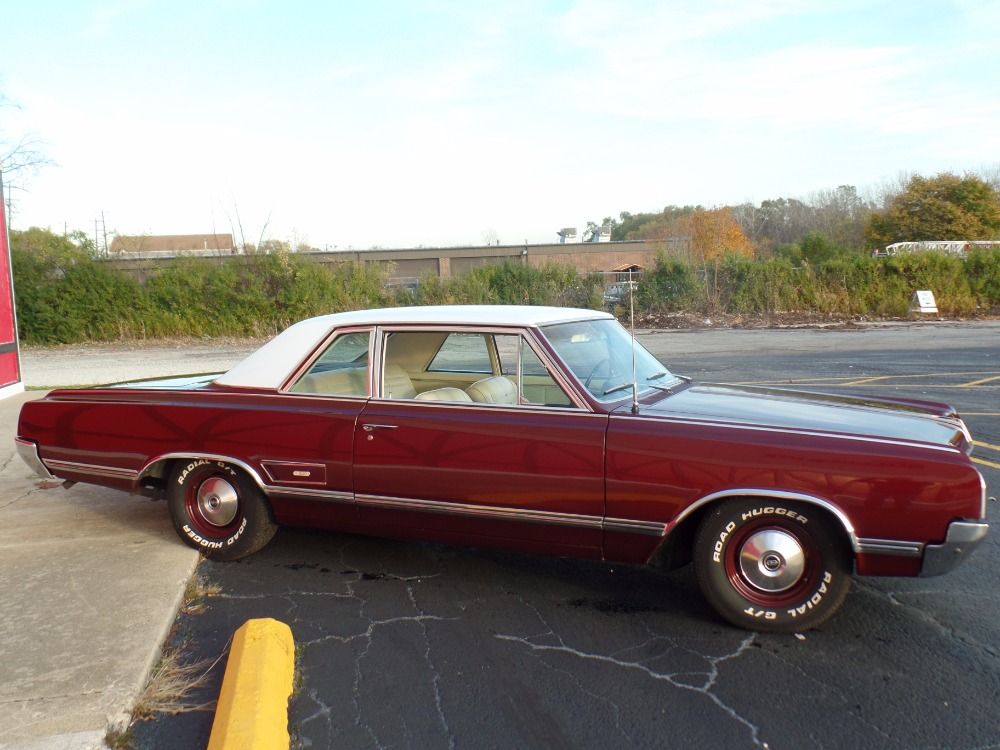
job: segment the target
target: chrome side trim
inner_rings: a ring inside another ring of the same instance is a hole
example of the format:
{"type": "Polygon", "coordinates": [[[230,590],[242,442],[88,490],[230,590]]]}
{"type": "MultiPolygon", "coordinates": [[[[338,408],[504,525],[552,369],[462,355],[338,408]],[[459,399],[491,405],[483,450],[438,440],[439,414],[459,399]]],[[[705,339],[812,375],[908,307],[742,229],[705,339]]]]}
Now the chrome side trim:
{"type": "Polygon", "coordinates": [[[661,522],[639,521],[615,518],[606,518],[603,524],[605,531],[610,531],[662,537],[666,532],[667,525],[661,522]]]}
{"type": "Polygon", "coordinates": [[[857,552],[861,554],[873,554],[906,557],[919,557],[923,554],[925,545],[920,542],[908,542],[904,541],[858,538],[857,552]]]}
{"type": "Polygon", "coordinates": [[[573,406],[560,407],[537,404],[504,405],[479,402],[447,401],[439,401],[411,399],[386,398],[378,397],[370,400],[378,403],[391,404],[410,404],[419,405],[420,409],[432,408],[447,409],[451,408],[484,410],[490,413],[506,412],[514,414],[537,413],[547,413],[563,415],[571,414],[591,416],[607,419],[608,415],[573,406]]]}
{"type": "Polygon", "coordinates": [[[728,497],[755,497],[764,499],[787,500],[796,501],[818,506],[826,510],[836,517],[849,537],[853,551],[857,553],[859,549],[859,542],[852,523],[845,513],[839,508],[828,501],[814,496],[804,494],[771,489],[751,488],[741,488],[722,491],[705,496],[687,507],[674,519],[667,525],[665,533],[670,533],[678,524],[697,510],[709,503],[728,497]]]}
{"type": "Polygon", "coordinates": [[[37,444],[32,441],[15,438],[15,443],[17,451],[24,462],[40,477],[47,480],[55,480],[55,478],[39,457],[37,444]]]}
{"type": "Polygon", "coordinates": [[[69,472],[86,474],[94,476],[123,479],[135,480],[138,476],[137,472],[133,470],[107,466],[87,464],[83,463],[50,459],[47,464],[53,471],[63,470],[69,472]]]}
{"type": "Polygon", "coordinates": [[[311,488],[304,488],[289,486],[266,485],[262,489],[269,497],[277,495],[294,497],[327,502],[353,504],[355,499],[353,493],[349,492],[323,490],[311,488]]]}
{"type": "Polygon", "coordinates": [[[465,517],[486,518],[558,525],[599,530],[603,528],[603,521],[602,517],[557,512],[537,511],[497,506],[482,506],[448,502],[368,495],[356,495],[356,502],[361,507],[396,509],[465,517]]]}

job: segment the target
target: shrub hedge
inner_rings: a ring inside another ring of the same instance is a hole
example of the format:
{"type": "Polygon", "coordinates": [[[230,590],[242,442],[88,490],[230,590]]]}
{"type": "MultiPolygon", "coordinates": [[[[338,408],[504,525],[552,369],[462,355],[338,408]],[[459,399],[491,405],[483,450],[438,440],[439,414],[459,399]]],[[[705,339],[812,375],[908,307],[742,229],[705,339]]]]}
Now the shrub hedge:
{"type": "Polygon", "coordinates": [[[707,268],[697,269],[673,258],[659,257],[654,267],[641,278],[636,291],[635,306],[645,312],[685,310],[704,314],[723,313],[744,315],[793,312],[813,312],[845,316],[904,317],[908,313],[915,290],[933,290],[941,314],[955,316],[996,313],[1000,303],[1000,252],[975,250],[965,258],[935,253],[908,254],[886,258],[874,258],[854,253],[841,254],[814,265],[793,266],[787,256],[756,260],[743,256],[726,256],[707,268]]]}
{"type": "MultiPolygon", "coordinates": [[[[604,282],[601,274],[583,274],[565,265],[528,266],[518,263],[484,266],[452,279],[426,275],[413,287],[391,287],[389,268],[352,263],[333,266],[314,262],[309,256],[282,252],[234,257],[221,264],[206,259],[182,258],[141,284],[126,272],[112,269],[69,240],[40,229],[10,233],[20,340],[34,345],[165,337],[260,337],[273,335],[299,319],[330,312],[405,304],[530,304],[601,308],[604,282]]],[[[933,289],[942,315],[968,315],[1000,308],[1000,252],[978,251],[964,258],[928,253],[878,259],[843,253],[811,265],[794,266],[787,255],[755,260],[742,256],[722,257],[705,269],[662,254],[638,282],[635,294],[636,312],[684,311],[708,315],[722,313],[747,315],[789,312],[815,312],[844,315],[906,316],[914,290],[933,289]]]]}

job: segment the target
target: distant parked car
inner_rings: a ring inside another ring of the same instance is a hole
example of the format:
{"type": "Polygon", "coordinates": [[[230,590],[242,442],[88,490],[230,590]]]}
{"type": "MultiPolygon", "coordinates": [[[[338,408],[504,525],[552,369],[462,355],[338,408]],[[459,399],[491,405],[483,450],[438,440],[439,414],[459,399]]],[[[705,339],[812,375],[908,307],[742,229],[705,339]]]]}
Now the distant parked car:
{"type": "Polygon", "coordinates": [[[987,534],[985,483],[968,458],[973,444],[963,420],[947,405],[902,399],[827,395],[781,389],[695,383],[672,372],[638,343],[608,313],[558,308],[485,306],[404,308],[350,312],[309,319],[292,326],[227,373],[55,391],[22,407],[16,438],[21,455],[40,475],[166,497],[179,538],[213,560],[238,560],[264,547],[280,524],[648,564],[668,570],[691,561],[705,597],[724,619],[741,627],[778,632],[800,631],[823,622],[841,605],[853,575],[941,575],[960,563],[987,534]]]}
{"type": "Polygon", "coordinates": [[[604,304],[610,309],[618,305],[625,305],[629,304],[630,298],[630,292],[634,292],[637,287],[637,281],[618,281],[606,286],[603,295],[604,304]]]}

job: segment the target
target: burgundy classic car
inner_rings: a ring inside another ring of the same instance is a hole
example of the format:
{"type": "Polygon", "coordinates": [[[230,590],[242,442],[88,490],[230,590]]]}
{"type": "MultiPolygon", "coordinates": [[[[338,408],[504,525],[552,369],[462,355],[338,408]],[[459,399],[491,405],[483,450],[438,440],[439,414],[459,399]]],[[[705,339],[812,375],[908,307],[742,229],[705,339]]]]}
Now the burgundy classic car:
{"type": "Polygon", "coordinates": [[[943,574],[962,561],[987,533],[985,483],[968,458],[973,443],[961,418],[946,404],[807,393],[781,389],[695,383],[673,373],[640,345],[608,313],[560,308],[483,306],[404,308],[350,312],[308,319],[291,327],[226,373],[51,392],[21,409],[17,441],[22,456],[41,476],[163,496],[181,539],[214,560],[233,560],[252,554],[268,542],[280,524],[659,565],[666,570],[691,562],[704,595],[721,616],[740,627],[779,632],[802,631],[827,619],[845,599],[853,574],[908,576],[943,574]]]}

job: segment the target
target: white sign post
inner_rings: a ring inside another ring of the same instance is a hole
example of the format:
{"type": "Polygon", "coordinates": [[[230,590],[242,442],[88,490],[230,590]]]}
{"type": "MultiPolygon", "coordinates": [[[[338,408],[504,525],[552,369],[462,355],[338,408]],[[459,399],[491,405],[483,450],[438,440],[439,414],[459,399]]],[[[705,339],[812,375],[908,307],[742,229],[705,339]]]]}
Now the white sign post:
{"type": "Polygon", "coordinates": [[[912,315],[913,312],[938,314],[935,298],[932,291],[926,290],[922,290],[914,292],[909,311],[912,315]]]}

